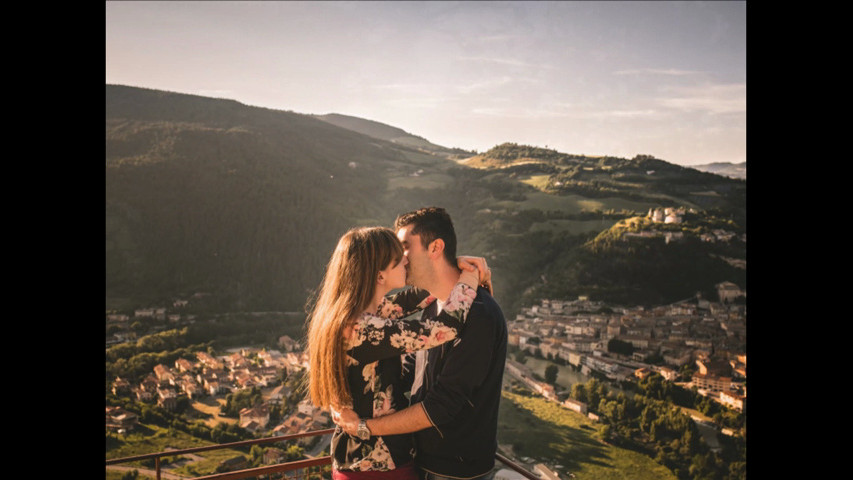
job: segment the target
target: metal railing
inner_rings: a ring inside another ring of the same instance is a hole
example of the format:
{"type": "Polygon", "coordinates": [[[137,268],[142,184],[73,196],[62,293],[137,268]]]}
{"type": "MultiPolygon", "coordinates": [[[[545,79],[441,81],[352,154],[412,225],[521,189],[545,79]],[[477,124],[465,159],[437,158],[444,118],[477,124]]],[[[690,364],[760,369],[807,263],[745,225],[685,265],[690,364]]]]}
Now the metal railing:
{"type": "MultiPolygon", "coordinates": [[[[304,432],[296,434],[241,441],[175,450],[105,460],[107,466],[151,459],[155,459],[155,474],[157,480],[161,480],[161,458],[205,451],[221,449],[242,447],[266,443],[284,442],[305,437],[320,436],[333,433],[335,429],[327,429],[304,432]]],[[[331,457],[325,456],[306,460],[302,460],[269,466],[250,469],[246,469],[194,478],[208,480],[229,480],[281,472],[293,471],[331,464],[331,457]]]]}
{"type": "MultiPolygon", "coordinates": [[[[307,479],[311,475],[321,474],[331,470],[331,456],[319,457],[267,466],[238,470],[199,477],[184,477],[196,480],[234,480],[277,473],[306,471],[285,478],[292,479],[301,477],[307,479]]],[[[156,480],[161,480],[161,458],[212,450],[247,446],[266,443],[283,442],[305,437],[320,436],[333,433],[335,429],[327,429],[304,432],[291,435],[264,438],[176,450],[170,450],[162,452],[110,459],[106,460],[106,466],[145,460],[154,459],[156,480]]],[[[496,460],[530,480],[540,480],[540,477],[518,465],[500,453],[496,453],[496,460]]]]}

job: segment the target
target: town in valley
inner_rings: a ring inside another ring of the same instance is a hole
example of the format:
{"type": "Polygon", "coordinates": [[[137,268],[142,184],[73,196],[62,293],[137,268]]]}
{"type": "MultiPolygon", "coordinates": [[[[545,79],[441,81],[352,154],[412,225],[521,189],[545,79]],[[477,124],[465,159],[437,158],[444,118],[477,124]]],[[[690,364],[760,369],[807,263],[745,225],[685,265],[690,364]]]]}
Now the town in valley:
{"type": "MultiPolygon", "coordinates": [[[[668,305],[652,307],[618,307],[581,297],[572,301],[541,299],[537,305],[522,308],[515,318],[508,318],[508,348],[505,383],[521,384],[536,394],[595,420],[596,416],[583,403],[568,397],[567,392],[518,361],[519,352],[572,368],[586,376],[598,378],[616,385],[641,379],[654,373],[710,398],[738,412],[744,412],[746,407],[746,319],[745,292],[731,282],[717,284],[717,299],[694,298],[668,305]]],[[[222,406],[228,394],[256,388],[263,392],[263,402],[240,409],[238,418],[216,418],[233,423],[258,437],[283,436],[333,427],[328,411],[313,407],[298,386],[281,379],[302,376],[308,367],[307,355],[299,341],[285,335],[278,339],[278,348],[239,348],[217,355],[198,351],[193,359],[180,358],[170,365],[158,364],[145,378],[133,382],[124,378],[112,379],[112,394],[174,410],[181,400],[194,405],[222,406]]],[[[136,318],[158,318],[170,329],[201,320],[196,316],[179,313],[187,302],[181,301],[168,308],[147,308],[124,314],[107,314],[108,335],[107,346],[136,339],[128,325],[136,318]]],[[[108,432],[124,436],[138,425],[138,416],[117,406],[106,406],[106,425],[108,432]]],[[[301,437],[297,444],[318,455],[328,443],[328,437],[301,437]]],[[[263,463],[280,463],[287,456],[283,448],[266,448],[263,463]]],[[[546,465],[538,463],[530,468],[546,476],[552,472],[546,465]]],[[[246,468],[245,458],[231,460],[230,469],[246,468]]],[[[735,435],[739,433],[718,426],[721,434],[735,435]]]]}

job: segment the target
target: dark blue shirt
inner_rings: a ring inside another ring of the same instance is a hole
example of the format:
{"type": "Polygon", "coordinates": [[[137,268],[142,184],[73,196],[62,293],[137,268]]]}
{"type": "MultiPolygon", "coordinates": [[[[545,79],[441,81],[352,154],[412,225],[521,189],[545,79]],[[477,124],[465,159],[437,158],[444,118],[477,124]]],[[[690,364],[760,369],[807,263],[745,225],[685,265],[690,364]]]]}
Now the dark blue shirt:
{"type": "MultiPolygon", "coordinates": [[[[412,396],[412,403],[421,402],[433,426],[415,433],[416,463],[425,470],[439,475],[461,478],[469,478],[484,474],[493,468],[497,449],[497,423],[507,345],[507,325],[500,307],[486,289],[480,286],[464,326],[457,339],[427,351],[427,362],[422,387],[412,396]]],[[[424,317],[434,312],[434,307],[424,311],[424,317]]]]}

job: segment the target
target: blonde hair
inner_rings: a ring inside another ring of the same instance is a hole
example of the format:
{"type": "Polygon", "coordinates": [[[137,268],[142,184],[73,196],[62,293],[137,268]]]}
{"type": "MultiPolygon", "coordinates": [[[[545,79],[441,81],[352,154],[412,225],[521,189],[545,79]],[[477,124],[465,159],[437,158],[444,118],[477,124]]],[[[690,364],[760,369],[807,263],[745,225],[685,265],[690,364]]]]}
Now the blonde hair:
{"type": "Polygon", "coordinates": [[[309,366],[308,383],[310,399],[314,405],[322,408],[348,406],[352,401],[346,373],[347,364],[344,348],[344,331],[346,326],[351,324],[367,309],[375,294],[378,274],[392,264],[396,266],[402,260],[403,254],[402,246],[392,230],[384,227],[362,227],[352,229],[342,236],[330,259],[315,303],[308,316],[308,338],[309,366]]]}

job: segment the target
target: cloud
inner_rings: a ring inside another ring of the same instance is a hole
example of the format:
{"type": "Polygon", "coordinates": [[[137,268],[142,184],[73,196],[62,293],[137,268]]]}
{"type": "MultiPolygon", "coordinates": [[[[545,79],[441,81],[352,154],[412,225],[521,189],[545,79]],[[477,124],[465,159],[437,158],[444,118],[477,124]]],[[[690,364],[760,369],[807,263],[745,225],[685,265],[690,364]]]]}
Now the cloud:
{"type": "Polygon", "coordinates": [[[413,97],[403,97],[391,98],[381,102],[397,109],[432,109],[443,105],[446,103],[446,99],[442,97],[428,96],[417,96],[413,97]]]}
{"type": "Polygon", "coordinates": [[[659,99],[660,105],[672,109],[686,111],[704,111],[714,114],[739,114],[746,113],[746,84],[718,84],[686,87],[671,87],[671,96],[659,99]]]}
{"type": "Polygon", "coordinates": [[[526,38],[522,35],[512,34],[495,34],[493,35],[482,35],[474,37],[478,41],[485,43],[496,42],[503,42],[514,41],[526,38]]]}
{"type": "Polygon", "coordinates": [[[521,60],[510,58],[490,57],[476,56],[478,57],[464,56],[462,57],[457,57],[457,60],[463,62],[472,62],[493,64],[506,66],[541,69],[553,69],[553,66],[545,64],[534,64],[521,60]]]}
{"type": "MultiPolygon", "coordinates": [[[[670,116],[667,112],[652,108],[638,109],[601,109],[564,102],[558,102],[549,104],[522,108],[510,106],[491,106],[481,105],[471,109],[471,113],[479,116],[508,118],[525,120],[548,119],[559,119],[587,121],[592,120],[598,121],[603,120],[625,120],[659,118],[670,116]]],[[[501,103],[505,104],[509,103],[496,101],[492,103],[501,103]]]]}
{"type": "Polygon", "coordinates": [[[579,111],[564,115],[577,120],[624,120],[647,119],[663,118],[667,115],[663,112],[653,109],[640,109],[626,110],[609,110],[587,111],[579,111]]]}
{"type": "Polygon", "coordinates": [[[685,76],[702,74],[705,72],[687,70],[671,69],[660,69],[646,68],[644,69],[636,69],[622,70],[614,72],[615,75],[653,75],[676,76],[685,76]]]}
{"type": "Polygon", "coordinates": [[[567,112],[558,110],[527,108],[481,107],[472,108],[470,113],[481,116],[500,118],[530,120],[548,118],[565,118],[571,116],[567,112]]]}
{"type": "Polygon", "coordinates": [[[523,83],[532,84],[540,83],[539,81],[531,78],[521,77],[499,76],[483,81],[454,86],[453,89],[458,92],[466,95],[479,92],[487,91],[513,84],[523,83]]]}
{"type": "Polygon", "coordinates": [[[418,94],[429,91],[434,91],[436,86],[436,85],[428,83],[387,83],[385,84],[380,84],[374,85],[374,88],[382,90],[386,90],[394,92],[418,94]]]}
{"type": "Polygon", "coordinates": [[[646,118],[660,115],[660,112],[652,109],[646,109],[644,110],[617,110],[602,112],[597,112],[589,116],[600,118],[646,118]]]}

